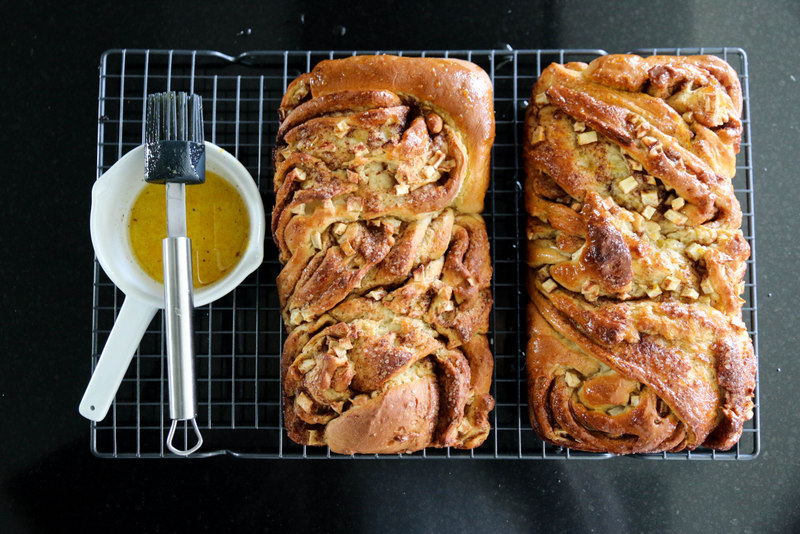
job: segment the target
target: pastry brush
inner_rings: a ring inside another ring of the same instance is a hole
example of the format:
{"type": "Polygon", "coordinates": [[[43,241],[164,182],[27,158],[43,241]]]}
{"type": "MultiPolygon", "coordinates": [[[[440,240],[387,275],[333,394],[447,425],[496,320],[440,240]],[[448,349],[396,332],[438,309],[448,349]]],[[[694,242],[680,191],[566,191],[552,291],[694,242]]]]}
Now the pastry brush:
{"type": "Polygon", "coordinates": [[[164,184],[166,190],[167,236],[162,242],[167,343],[168,384],[171,425],[167,440],[168,449],[176,454],[187,456],[202,446],[202,437],[196,423],[197,409],[194,370],[193,287],[191,252],[191,240],[187,237],[186,220],[185,185],[202,184],[205,180],[205,149],[203,131],[202,98],[198,95],[175,91],[148,95],[145,125],[145,180],[150,183],[164,184]],[[198,441],[190,450],[178,450],[172,443],[178,421],[190,421],[198,441]]]}

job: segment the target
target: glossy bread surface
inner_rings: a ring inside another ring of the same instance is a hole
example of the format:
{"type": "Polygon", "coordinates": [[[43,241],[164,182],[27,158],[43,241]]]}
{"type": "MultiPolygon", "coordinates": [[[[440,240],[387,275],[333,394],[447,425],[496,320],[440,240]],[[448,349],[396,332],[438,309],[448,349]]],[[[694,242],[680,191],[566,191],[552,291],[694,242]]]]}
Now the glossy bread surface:
{"type": "Polygon", "coordinates": [[[531,425],[548,442],[576,449],[623,454],[694,449],[700,445],[726,450],[738,441],[744,422],[752,416],[756,366],[752,344],[741,318],[743,280],[749,248],[740,231],[741,211],[732,186],[741,131],[741,93],[736,73],[723,61],[710,55],[693,57],[612,55],[584,63],[554,64],[545,69],[533,89],[524,131],[525,192],[528,246],[529,338],[527,365],[531,425]]]}
{"type": "Polygon", "coordinates": [[[411,453],[429,446],[471,448],[483,442],[489,432],[488,413],[495,404],[489,393],[493,363],[486,336],[491,305],[489,242],[480,212],[489,177],[489,153],[494,134],[491,85],[486,74],[475,65],[459,60],[381,56],[360,56],[323,62],[288,85],[280,110],[281,122],[275,152],[275,204],[271,227],[284,266],[277,280],[281,307],[288,334],[282,357],[284,420],[290,437],[300,444],[327,445],[336,453],[411,453]]]}

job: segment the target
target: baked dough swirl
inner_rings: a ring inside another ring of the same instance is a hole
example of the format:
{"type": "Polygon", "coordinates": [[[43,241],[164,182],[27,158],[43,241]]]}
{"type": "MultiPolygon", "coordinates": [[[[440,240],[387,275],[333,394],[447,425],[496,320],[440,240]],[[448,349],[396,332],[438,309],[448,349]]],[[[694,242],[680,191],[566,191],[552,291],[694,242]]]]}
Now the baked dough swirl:
{"type": "Polygon", "coordinates": [[[489,240],[480,214],[489,177],[489,154],[494,135],[492,92],[488,76],[474,64],[457,60],[384,56],[360,56],[322,62],[289,84],[280,108],[280,124],[274,156],[276,196],[271,228],[284,265],[277,282],[287,336],[282,357],[284,419],[289,437],[300,444],[328,446],[337,453],[405,453],[431,446],[469,448],[482,444],[489,432],[488,414],[495,403],[489,394],[493,363],[486,336],[491,305],[489,240]]]}
{"type": "Polygon", "coordinates": [[[741,211],[732,186],[741,132],[741,93],[736,72],[725,62],[713,56],[693,57],[610,55],[587,63],[550,64],[533,87],[524,130],[525,200],[528,213],[528,320],[527,377],[531,425],[546,442],[575,449],[622,454],[694,449],[700,445],[725,450],[738,442],[744,422],[752,417],[756,364],[752,344],[741,318],[743,279],[750,248],[740,232],[741,211]]]}

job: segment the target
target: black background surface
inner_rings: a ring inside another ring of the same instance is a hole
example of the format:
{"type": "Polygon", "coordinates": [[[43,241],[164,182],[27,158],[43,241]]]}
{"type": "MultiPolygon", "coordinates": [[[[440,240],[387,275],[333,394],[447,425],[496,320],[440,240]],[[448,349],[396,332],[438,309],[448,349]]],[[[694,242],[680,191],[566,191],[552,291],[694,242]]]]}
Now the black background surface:
{"type": "Polygon", "coordinates": [[[352,532],[463,531],[671,532],[800,532],[798,436],[798,322],[797,175],[800,159],[800,4],[796,2],[490,2],[429,3],[412,1],[363,8],[329,2],[238,2],[234,5],[165,1],[131,6],[75,2],[5,6],[0,114],[3,180],[0,351],[0,532],[78,532],[112,528],[117,532],[344,531],[352,532]],[[89,423],[78,415],[77,406],[89,377],[92,259],[88,225],[91,186],[95,176],[97,123],[97,69],[102,51],[113,48],[215,49],[232,55],[246,50],[503,48],[508,44],[516,48],[602,48],[611,53],[646,47],[742,46],[749,54],[757,239],[762,454],[754,461],[683,461],[656,462],[622,458],[603,461],[250,461],[224,457],[204,460],[100,460],[89,452],[89,423]]]}

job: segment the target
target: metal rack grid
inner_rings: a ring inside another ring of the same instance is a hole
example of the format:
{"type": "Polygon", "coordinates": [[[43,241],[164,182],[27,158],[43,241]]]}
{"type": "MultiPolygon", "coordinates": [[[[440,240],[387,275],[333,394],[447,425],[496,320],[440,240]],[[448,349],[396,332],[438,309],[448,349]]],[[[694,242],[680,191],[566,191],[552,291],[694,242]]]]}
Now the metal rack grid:
{"type": "MultiPolygon", "coordinates": [[[[493,390],[497,408],[491,413],[492,431],[486,442],[476,450],[432,449],[409,455],[336,455],[324,448],[299,446],[286,437],[281,419],[279,361],[284,337],[275,282],[280,267],[276,248],[268,238],[263,265],[228,296],[195,311],[198,422],[206,443],[193,457],[221,455],[256,458],[535,459],[606,459],[612,455],[572,451],[543,443],[528,425],[525,379],[525,314],[524,213],[520,151],[521,127],[531,88],[542,69],[552,62],[589,61],[606,52],[599,50],[442,50],[407,52],[395,50],[355,51],[249,52],[233,57],[215,51],[109,50],[101,56],[98,108],[97,177],[142,141],[145,94],[169,89],[198,92],[205,98],[206,138],[229,151],[246,166],[256,180],[267,210],[273,205],[271,148],[278,126],[276,111],[288,82],[321,60],[358,54],[389,53],[401,55],[454,57],[472,61],[488,72],[493,81],[497,134],[492,153],[492,177],[484,214],[492,246],[494,308],[490,320],[490,339],[496,362],[493,390]]],[[[102,458],[176,457],[164,447],[169,424],[165,361],[164,321],[160,312],[149,326],[105,421],[91,424],[91,451],[102,458]]],[[[746,276],[744,318],[757,350],[757,319],[755,273],[755,240],[748,73],[746,53],[736,48],[646,49],[641,54],[715,54],[729,62],[739,74],[744,98],[742,150],[737,160],[736,193],[743,207],[743,231],[752,251],[746,276]]],[[[92,332],[92,370],[124,298],[94,261],[92,332]]],[[[636,456],[649,459],[747,459],[756,457],[761,449],[757,390],[755,413],[735,448],[726,452],[704,450],[636,456]]],[[[183,440],[188,440],[192,431],[183,427],[183,440]]]]}

